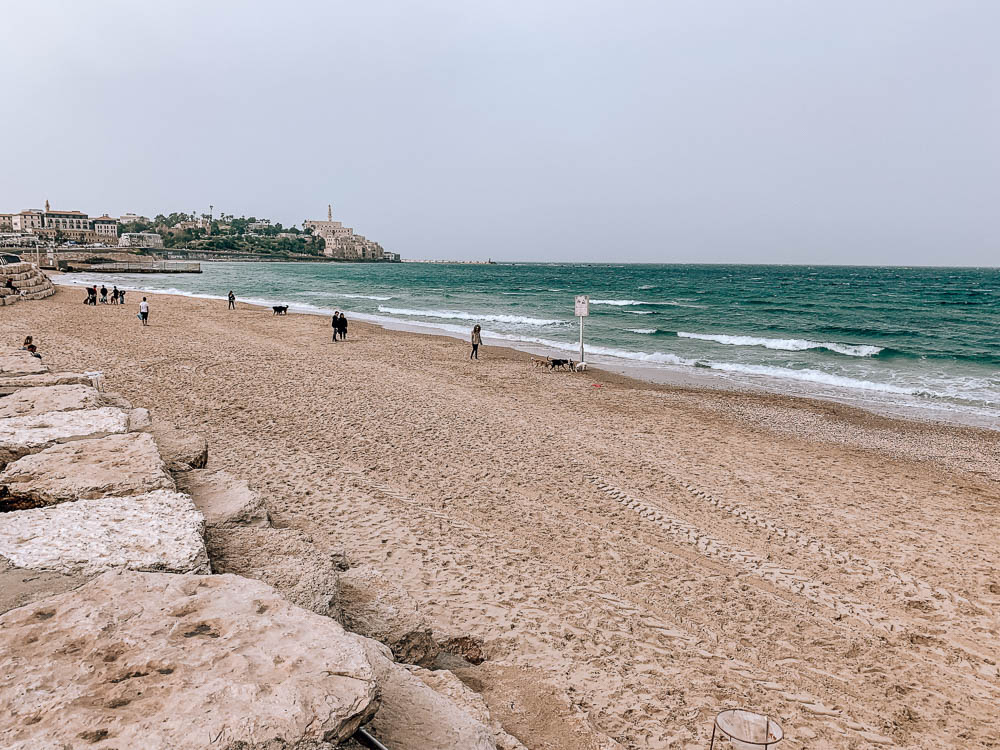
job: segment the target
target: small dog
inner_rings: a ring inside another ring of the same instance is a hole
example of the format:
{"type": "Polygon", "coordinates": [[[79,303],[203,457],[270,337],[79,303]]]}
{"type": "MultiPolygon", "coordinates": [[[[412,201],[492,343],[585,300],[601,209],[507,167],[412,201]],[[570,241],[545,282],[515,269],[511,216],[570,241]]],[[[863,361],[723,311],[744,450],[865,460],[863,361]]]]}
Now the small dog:
{"type": "Polygon", "coordinates": [[[536,358],[532,357],[530,360],[532,367],[536,368],[548,366],[546,362],[536,358]]]}
{"type": "Polygon", "coordinates": [[[282,306],[272,306],[273,315],[287,315],[288,305],[282,306]]]}

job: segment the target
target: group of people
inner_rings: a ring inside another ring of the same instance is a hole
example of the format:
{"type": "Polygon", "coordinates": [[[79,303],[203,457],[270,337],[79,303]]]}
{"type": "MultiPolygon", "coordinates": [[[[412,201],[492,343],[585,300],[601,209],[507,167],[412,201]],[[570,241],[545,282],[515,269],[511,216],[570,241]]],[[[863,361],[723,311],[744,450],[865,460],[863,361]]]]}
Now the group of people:
{"type": "Polygon", "coordinates": [[[338,339],[338,334],[342,340],[345,340],[347,335],[348,322],[344,314],[339,311],[335,311],[331,323],[333,331],[333,335],[332,339],[335,343],[338,339]]]}
{"type": "MultiPolygon", "coordinates": [[[[100,290],[100,304],[124,305],[125,301],[125,290],[119,290],[116,285],[111,292],[111,297],[109,302],[108,295],[108,289],[103,284],[100,290]]],[[[98,305],[98,290],[96,286],[86,288],[87,294],[84,304],[94,305],[98,305]]]]}

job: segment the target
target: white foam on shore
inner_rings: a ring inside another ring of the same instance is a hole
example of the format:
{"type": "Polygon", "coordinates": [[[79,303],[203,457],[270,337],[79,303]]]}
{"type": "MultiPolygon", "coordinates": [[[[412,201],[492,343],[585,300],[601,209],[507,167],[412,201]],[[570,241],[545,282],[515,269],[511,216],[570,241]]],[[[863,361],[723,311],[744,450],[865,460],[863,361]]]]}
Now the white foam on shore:
{"type": "Polygon", "coordinates": [[[709,341],[727,345],[744,346],[758,346],[774,350],[795,351],[802,351],[816,349],[823,349],[849,356],[862,357],[873,357],[882,351],[884,347],[862,344],[844,344],[833,342],[819,342],[801,339],[780,339],[739,335],[703,334],[680,331],[676,335],[681,338],[709,341]]]}
{"type": "Polygon", "coordinates": [[[480,313],[472,313],[455,310],[425,310],[402,308],[396,308],[379,305],[378,310],[384,313],[399,315],[475,321],[492,322],[537,326],[564,325],[568,324],[566,320],[544,319],[515,315],[480,313]]]}
{"type": "Polygon", "coordinates": [[[915,388],[905,387],[842,376],[811,369],[797,369],[759,365],[712,362],[706,362],[706,366],[712,369],[721,371],[811,382],[845,388],[856,389],[903,395],[944,396],[915,388]]]}
{"type": "Polygon", "coordinates": [[[655,329],[626,329],[627,331],[638,334],[655,334],[658,330],[654,328],[655,329]]]}

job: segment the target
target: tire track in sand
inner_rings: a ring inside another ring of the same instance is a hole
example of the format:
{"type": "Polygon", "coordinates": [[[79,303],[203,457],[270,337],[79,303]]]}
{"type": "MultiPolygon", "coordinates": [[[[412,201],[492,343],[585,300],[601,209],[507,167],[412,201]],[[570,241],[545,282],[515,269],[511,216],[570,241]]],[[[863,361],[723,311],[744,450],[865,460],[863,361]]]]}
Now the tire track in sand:
{"type": "MultiPolygon", "coordinates": [[[[752,664],[701,647],[702,639],[679,626],[662,622],[645,614],[640,620],[654,638],[678,643],[697,656],[710,660],[719,668],[780,696],[782,700],[800,705],[802,710],[818,719],[834,722],[845,729],[853,732],[874,746],[895,747],[894,739],[881,735],[847,715],[843,709],[826,706],[820,699],[798,687],[789,687],[767,676],[756,673],[752,664]]],[[[341,471],[354,487],[378,497],[387,498],[403,504],[427,516],[482,537],[493,537],[490,533],[457,519],[450,515],[433,509],[386,484],[369,478],[361,472],[347,469],[341,471]]],[[[596,595],[617,610],[635,608],[633,603],[614,595],[595,591],[596,595]]],[[[793,579],[791,590],[795,591],[801,582],[793,579]]],[[[712,540],[717,546],[723,543],[712,540]]],[[[748,553],[742,553],[746,556],[753,557],[748,553]]]]}

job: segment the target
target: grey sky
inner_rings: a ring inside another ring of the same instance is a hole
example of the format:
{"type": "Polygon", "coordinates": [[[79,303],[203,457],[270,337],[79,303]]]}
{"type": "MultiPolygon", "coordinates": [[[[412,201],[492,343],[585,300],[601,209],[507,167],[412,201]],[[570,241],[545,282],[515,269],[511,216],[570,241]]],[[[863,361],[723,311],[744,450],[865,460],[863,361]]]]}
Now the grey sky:
{"type": "Polygon", "coordinates": [[[474,2],[290,1],[286,2],[7,0],[0,7],[0,211],[41,205],[113,214],[219,210],[295,223],[325,216],[327,202],[344,222],[406,257],[669,262],[782,262],[1000,265],[1000,3],[991,1],[590,2],[586,0],[474,2]]]}

